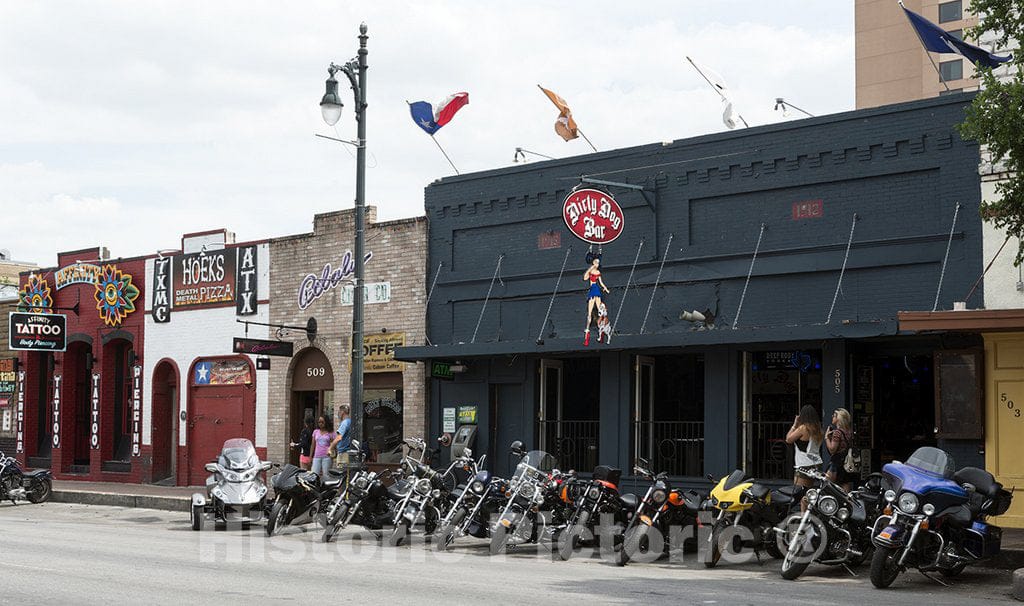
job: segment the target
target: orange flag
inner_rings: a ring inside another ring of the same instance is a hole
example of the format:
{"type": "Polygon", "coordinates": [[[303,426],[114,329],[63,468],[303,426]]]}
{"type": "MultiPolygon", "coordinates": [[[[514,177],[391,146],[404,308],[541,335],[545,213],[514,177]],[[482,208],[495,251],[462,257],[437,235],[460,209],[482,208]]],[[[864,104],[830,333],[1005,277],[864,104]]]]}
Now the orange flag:
{"type": "Polygon", "coordinates": [[[559,110],[560,114],[554,125],[555,132],[567,142],[578,137],[579,135],[577,126],[572,116],[571,111],[564,99],[555,93],[538,85],[540,89],[559,110]]]}

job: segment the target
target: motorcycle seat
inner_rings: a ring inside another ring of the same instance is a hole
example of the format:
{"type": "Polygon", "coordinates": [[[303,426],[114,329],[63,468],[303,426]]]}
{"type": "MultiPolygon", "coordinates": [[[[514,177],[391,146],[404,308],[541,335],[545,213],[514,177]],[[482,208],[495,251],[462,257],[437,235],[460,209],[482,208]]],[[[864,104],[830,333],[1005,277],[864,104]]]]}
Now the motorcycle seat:
{"type": "Polygon", "coordinates": [[[978,493],[991,498],[995,498],[1003,488],[1002,484],[996,481],[993,475],[985,470],[974,467],[966,467],[954,473],[954,479],[957,483],[962,484],[968,483],[973,485],[978,493]]]}
{"type": "Polygon", "coordinates": [[[26,472],[23,475],[26,477],[41,477],[49,475],[51,473],[50,470],[42,469],[37,469],[39,470],[34,470],[26,472]]]}
{"type": "Polygon", "coordinates": [[[343,479],[341,478],[332,478],[322,482],[322,488],[326,489],[338,487],[342,483],[343,479]]]}
{"type": "Polygon", "coordinates": [[[342,479],[345,477],[345,473],[343,470],[333,469],[334,468],[327,470],[327,477],[328,475],[327,481],[334,479],[342,479]]]}
{"type": "Polygon", "coordinates": [[[390,498],[397,501],[402,499],[404,496],[403,486],[399,486],[398,484],[393,484],[387,487],[387,493],[390,498]]]}
{"type": "Polygon", "coordinates": [[[770,492],[770,488],[762,484],[754,483],[748,490],[749,495],[753,498],[757,500],[763,500],[770,492]]]}
{"type": "Polygon", "coordinates": [[[786,493],[780,490],[776,490],[771,492],[772,499],[772,503],[782,505],[786,505],[792,503],[794,499],[792,495],[786,493]]]}
{"type": "Polygon", "coordinates": [[[624,494],[620,495],[620,500],[625,509],[632,510],[636,510],[638,502],[637,494],[629,493],[624,494]]]}

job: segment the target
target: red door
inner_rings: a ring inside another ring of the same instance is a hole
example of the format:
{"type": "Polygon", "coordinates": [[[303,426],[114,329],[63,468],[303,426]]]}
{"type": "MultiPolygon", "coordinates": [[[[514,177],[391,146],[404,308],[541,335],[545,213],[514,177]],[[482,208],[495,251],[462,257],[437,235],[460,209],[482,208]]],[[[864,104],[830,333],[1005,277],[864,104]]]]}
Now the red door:
{"type": "Polygon", "coordinates": [[[255,443],[255,400],[253,387],[248,385],[192,386],[189,407],[190,412],[189,451],[189,485],[202,485],[209,474],[203,467],[208,463],[216,460],[225,441],[234,438],[247,438],[255,443]]]}

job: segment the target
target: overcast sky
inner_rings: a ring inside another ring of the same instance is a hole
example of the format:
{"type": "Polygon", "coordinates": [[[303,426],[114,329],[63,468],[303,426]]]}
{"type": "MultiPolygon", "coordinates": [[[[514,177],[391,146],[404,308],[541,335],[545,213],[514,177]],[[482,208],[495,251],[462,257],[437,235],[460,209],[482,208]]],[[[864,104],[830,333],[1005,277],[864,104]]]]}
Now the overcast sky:
{"type": "Polygon", "coordinates": [[[456,91],[469,91],[470,101],[437,135],[462,173],[511,165],[516,146],[560,158],[590,151],[582,139],[564,143],[552,130],[557,111],[535,86],[539,83],[567,99],[579,126],[601,151],[722,131],[721,101],[684,59],[687,54],[717,71],[731,87],[737,107],[752,126],[794,118],[772,110],[778,95],[818,115],[848,110],[854,106],[853,0],[716,0],[535,2],[531,1],[301,2],[103,2],[90,2],[5,2],[0,5],[0,244],[18,260],[53,266],[58,251],[105,245],[114,257],[139,255],[179,246],[182,233],[225,227],[244,240],[309,232],[314,214],[353,206],[356,156],[351,148],[312,136],[316,133],[355,139],[350,90],[341,75],[346,110],[334,129],[323,124],[318,106],[329,61],[344,62],[355,55],[359,22],[369,24],[367,199],[382,220],[422,214],[424,186],[454,172],[426,135],[411,122],[405,100],[437,101],[456,91]]]}

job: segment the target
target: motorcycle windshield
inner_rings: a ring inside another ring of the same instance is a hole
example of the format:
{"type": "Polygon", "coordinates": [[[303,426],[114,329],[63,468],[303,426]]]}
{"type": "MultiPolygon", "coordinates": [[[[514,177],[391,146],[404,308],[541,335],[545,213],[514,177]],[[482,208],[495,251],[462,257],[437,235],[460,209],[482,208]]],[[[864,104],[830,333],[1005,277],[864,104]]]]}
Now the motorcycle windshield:
{"type": "Polygon", "coordinates": [[[556,465],[556,461],[554,457],[545,451],[535,450],[527,453],[521,462],[537,469],[542,472],[548,473],[552,472],[556,465]]]}
{"type": "Polygon", "coordinates": [[[937,475],[946,479],[952,479],[955,471],[955,464],[953,458],[944,451],[934,447],[920,447],[907,459],[906,464],[926,472],[937,475]]]}
{"type": "Polygon", "coordinates": [[[247,439],[238,438],[228,440],[224,443],[218,462],[222,467],[232,470],[244,470],[259,465],[259,460],[252,443],[247,439]]]}

